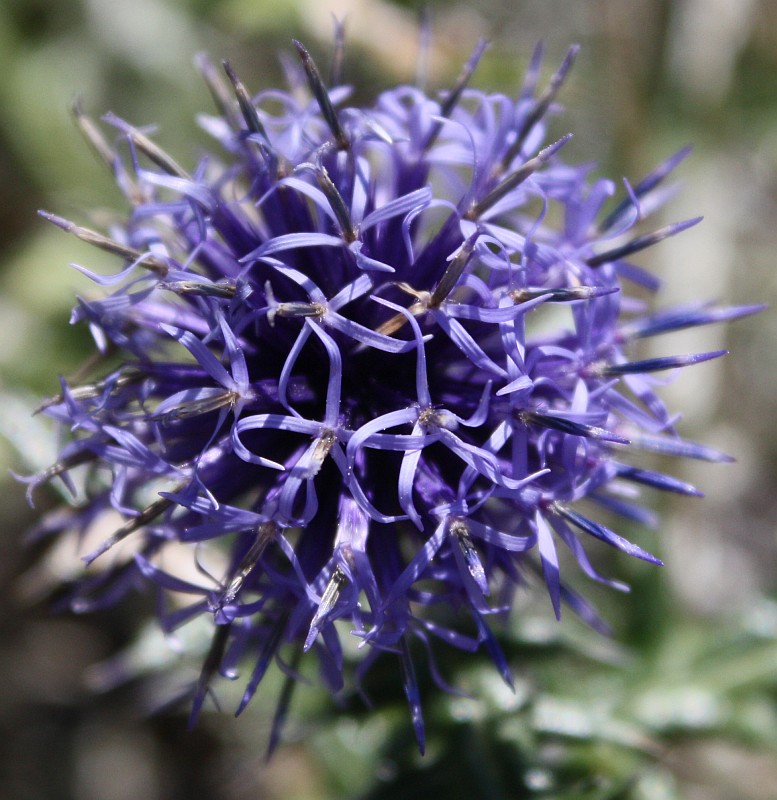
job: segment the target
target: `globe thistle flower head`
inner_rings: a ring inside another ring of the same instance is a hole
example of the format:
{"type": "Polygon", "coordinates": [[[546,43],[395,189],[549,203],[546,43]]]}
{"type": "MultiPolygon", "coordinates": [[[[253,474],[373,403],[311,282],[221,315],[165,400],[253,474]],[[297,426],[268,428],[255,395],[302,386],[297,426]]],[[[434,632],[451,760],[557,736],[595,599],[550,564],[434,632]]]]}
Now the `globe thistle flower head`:
{"type": "Polygon", "coordinates": [[[212,640],[192,696],[195,719],[217,674],[234,679],[247,668],[241,712],[274,662],[287,676],[271,741],[274,746],[303,659],[317,658],[321,679],[334,693],[343,690],[346,664],[358,657],[357,683],[377,658],[396,658],[421,750],[425,736],[413,654],[424,651],[433,678],[444,684],[434,658],[447,647],[486,651],[508,684],[511,670],[488,621],[510,607],[515,590],[532,570],[543,576],[556,617],[565,603],[598,630],[604,623],[560,575],[558,547],[568,548],[587,577],[621,590],[627,587],[596,572],[587,554],[601,543],[657,565],[660,559],[593,518],[581,501],[645,523],[653,516],[637,499],[639,486],[697,496],[695,487],[632,462],[635,449],[719,462],[725,455],[679,437],[673,416],[655,392],[655,374],[719,357],[723,351],[640,359],[632,354],[638,339],[751,314],[758,307],[718,308],[700,304],[653,313],[628,291],[658,286],[631,256],[699,222],[696,218],[643,233],[635,228],[669,196],[665,180],[688,152],[684,149],[614,201],[615,185],[561,159],[570,136],[547,137],[556,98],[578,50],[573,47],[547,84],[541,87],[539,47],[516,97],[473,90],[468,83],[486,46],[479,44],[453,88],[434,97],[411,85],[384,91],[369,108],[349,107],[346,86],[326,87],[308,51],[295,41],[300,65],[289,91],[249,92],[228,63],[224,77],[204,58],[198,63],[220,113],[200,119],[214,149],[188,171],[141,130],[110,114],[100,127],[78,107],[77,124],[114,175],[128,206],[124,217],[103,234],[42,211],[43,217],[124,263],[108,276],[78,266],[102,289],[97,297],[79,298],[71,321],[88,325],[98,349],[89,369],[40,407],[61,427],[65,441],[56,464],[27,480],[31,489],[57,478],[85,499],[41,525],[48,533],[74,532],[83,539],[85,570],[69,587],[68,604],[78,612],[111,604],[137,589],[158,593],[160,625],[169,632],[197,618],[210,620],[212,640]],[[359,643],[354,656],[344,656],[344,637],[359,643]]]}

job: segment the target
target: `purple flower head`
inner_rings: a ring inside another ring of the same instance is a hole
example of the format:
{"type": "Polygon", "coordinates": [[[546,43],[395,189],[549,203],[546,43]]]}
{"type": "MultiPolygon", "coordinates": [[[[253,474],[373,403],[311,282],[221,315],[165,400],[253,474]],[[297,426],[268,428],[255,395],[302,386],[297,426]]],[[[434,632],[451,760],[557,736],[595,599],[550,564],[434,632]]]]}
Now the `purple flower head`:
{"type": "Polygon", "coordinates": [[[326,88],[307,50],[295,41],[301,64],[291,92],[268,90],[252,96],[227,63],[226,79],[204,58],[199,64],[221,114],[201,119],[214,151],[188,171],[138,129],[111,115],[101,128],[77,108],[78,125],[113,173],[128,206],[124,222],[103,235],[48,213],[42,216],[123,262],[109,278],[79,267],[102,288],[97,297],[80,298],[72,319],[89,325],[99,352],[86,373],[40,407],[61,426],[65,441],[57,464],[29,479],[30,489],[59,477],[86,497],[52,533],[68,528],[84,539],[85,576],[71,586],[70,605],[77,611],[109,604],[138,588],[158,592],[161,625],[168,631],[201,616],[212,621],[212,641],[193,693],[195,718],[218,674],[231,678],[248,669],[242,711],[273,663],[288,675],[271,743],[276,741],[296,679],[306,659],[317,659],[321,678],[335,693],[344,687],[344,637],[357,640],[357,681],[376,659],[396,659],[421,750],[425,737],[413,653],[425,652],[432,675],[444,685],[433,657],[447,647],[486,651],[508,684],[511,671],[488,620],[509,608],[515,589],[532,568],[543,576],[557,617],[564,602],[596,628],[604,625],[560,576],[558,547],[568,548],[586,576],[620,590],[627,587],[596,572],[587,554],[604,544],[657,565],[659,559],[590,516],[592,504],[640,522],[652,517],[638,502],[641,486],[696,496],[694,486],[631,462],[635,449],[706,460],[726,460],[723,454],[680,438],[671,415],[655,391],[656,374],[720,356],[723,351],[642,359],[633,352],[636,340],[687,327],[732,319],[758,310],[694,305],[654,313],[628,292],[656,289],[656,281],[631,260],[638,252],[698,222],[691,220],[643,232],[636,228],[667,196],[664,180],[687,153],[680,152],[614,201],[615,185],[561,159],[569,136],[547,137],[548,117],[557,112],[556,97],[577,51],[573,47],[546,86],[539,85],[539,47],[515,97],[469,89],[468,82],[485,47],[479,45],[452,90],[431,97],[412,85],[385,91],[370,108],[349,107],[347,87],[326,88]]]}

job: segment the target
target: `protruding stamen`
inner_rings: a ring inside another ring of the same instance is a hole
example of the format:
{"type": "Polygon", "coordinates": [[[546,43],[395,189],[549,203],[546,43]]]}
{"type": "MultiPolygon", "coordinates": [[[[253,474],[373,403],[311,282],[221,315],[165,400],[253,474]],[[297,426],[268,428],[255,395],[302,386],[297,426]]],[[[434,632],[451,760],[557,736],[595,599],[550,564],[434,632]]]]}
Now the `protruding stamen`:
{"type": "Polygon", "coordinates": [[[325,589],[318,607],[312,619],[308,635],[305,642],[304,647],[305,651],[309,650],[316,638],[325,619],[333,610],[338,600],[343,587],[348,582],[346,576],[339,565],[335,567],[325,589]]]}
{"type": "Polygon", "coordinates": [[[617,434],[602,428],[573,421],[564,417],[533,411],[527,411],[519,414],[519,418],[527,425],[534,424],[564,433],[581,437],[622,444],[629,444],[629,440],[617,434]]]}
{"type": "Polygon", "coordinates": [[[347,207],[345,201],[323,166],[319,166],[315,173],[318,185],[326,197],[336,217],[341,230],[342,235],[346,242],[350,244],[357,239],[357,233],[354,227],[347,207]]]}
{"type": "Polygon", "coordinates": [[[266,131],[260,119],[257,111],[246,88],[236,75],[228,60],[224,60],[223,65],[224,69],[233,87],[242,116],[250,133],[255,134],[259,134],[266,142],[268,139],[266,131]]]}
{"type": "Polygon", "coordinates": [[[338,147],[342,149],[348,149],[350,144],[344,130],[340,124],[337,114],[318,70],[312,58],[306,48],[298,41],[294,39],[292,41],[299,55],[308,80],[309,86],[318,104],[322,114],[334,137],[338,147]]]}
{"type": "MultiPolygon", "coordinates": [[[[122,128],[125,132],[135,147],[143,153],[154,163],[165,172],[173,176],[182,178],[188,181],[192,180],[191,176],[169,155],[144,134],[134,127],[123,124],[122,128]]],[[[110,115],[106,118],[111,119],[110,115]]]]}
{"type": "MultiPolygon", "coordinates": [[[[423,315],[430,307],[432,294],[429,291],[417,290],[405,282],[399,282],[395,286],[418,300],[407,309],[410,314],[416,317],[423,315]]],[[[379,333],[390,336],[405,325],[408,321],[406,316],[401,313],[397,313],[379,326],[376,330],[379,333]]]]}
{"type": "Polygon", "coordinates": [[[230,280],[220,281],[216,283],[208,283],[183,280],[181,281],[167,282],[158,284],[158,288],[170,291],[182,296],[193,295],[230,299],[234,298],[237,290],[235,282],[230,280]]]}
{"type": "MultiPolygon", "coordinates": [[[[405,282],[397,283],[399,288],[417,298],[418,302],[411,305],[407,310],[415,317],[420,316],[430,309],[438,308],[447,298],[454,289],[462,275],[475,248],[475,244],[482,232],[477,229],[469,238],[464,241],[455,257],[449,262],[435,289],[431,292],[417,290],[405,282]]],[[[403,313],[398,313],[379,326],[376,331],[385,335],[391,335],[404,326],[409,321],[403,313]]]]}
{"type": "Polygon", "coordinates": [[[307,478],[314,478],[318,473],[337,440],[337,434],[331,430],[324,430],[316,440],[316,445],[311,456],[311,462],[307,472],[307,478]]]}
{"type": "Polygon", "coordinates": [[[151,522],[173,505],[173,500],[165,497],[160,498],[142,510],[138,516],[132,518],[117,530],[96,549],[82,559],[87,565],[92,563],[95,559],[109,550],[128,536],[151,522]]]}
{"type": "Polygon", "coordinates": [[[457,429],[459,424],[455,417],[449,411],[432,407],[428,407],[421,410],[418,417],[418,424],[423,428],[428,430],[440,428],[453,431],[457,429]]]}
{"type": "Polygon", "coordinates": [[[677,234],[699,223],[703,217],[698,217],[666,226],[646,235],[640,236],[625,244],[590,258],[585,262],[592,267],[596,267],[602,264],[616,261],[653,245],[669,237],[677,234]]]}
{"type": "Polygon", "coordinates": [[[282,302],[267,312],[267,318],[270,325],[274,325],[274,318],[278,316],[292,318],[317,317],[323,317],[326,313],[326,307],[319,303],[287,302],[282,302]]]}
{"type": "Polygon", "coordinates": [[[88,244],[115,255],[119,256],[126,261],[135,262],[140,266],[164,276],[168,273],[168,266],[164,261],[150,254],[145,255],[134,248],[123,244],[95,231],[78,225],[59,216],[40,209],[39,215],[63,230],[74,235],[81,240],[88,244]]]}
{"type": "Polygon", "coordinates": [[[54,478],[70,471],[71,469],[96,460],[97,456],[93,451],[87,449],[83,449],[74,453],[59,460],[44,470],[38,473],[32,478],[24,478],[25,482],[30,481],[31,485],[31,489],[47,483],[54,478]]]}
{"type": "MultiPolygon", "coordinates": [[[[127,366],[118,376],[107,378],[94,384],[76,387],[68,390],[69,397],[77,401],[92,399],[101,396],[107,390],[116,391],[137,382],[145,377],[145,373],[141,370],[127,366]]],[[[35,410],[35,415],[53,406],[63,403],[65,399],[61,393],[43,401],[35,410]]]]}
{"type": "Polygon", "coordinates": [[[471,537],[465,520],[457,519],[452,522],[450,528],[450,532],[454,539],[457,543],[463,557],[468,570],[471,576],[485,597],[489,594],[489,590],[488,583],[483,566],[471,537]]]}
{"type": "Polygon", "coordinates": [[[547,302],[571,302],[579,300],[587,300],[616,292],[620,290],[616,287],[577,286],[551,289],[540,287],[527,287],[511,290],[507,295],[517,304],[534,299],[547,296],[547,302]]]}
{"type": "Polygon", "coordinates": [[[278,303],[273,292],[271,281],[265,281],[265,293],[268,307],[267,314],[267,320],[270,326],[274,326],[276,316],[296,318],[311,317],[323,317],[327,312],[327,308],[321,303],[308,303],[296,301],[278,303]]]}
{"type": "Polygon", "coordinates": [[[477,229],[472,235],[465,240],[455,257],[449,263],[439,282],[432,292],[428,307],[437,308],[446,299],[456,286],[463,273],[474,250],[476,242],[482,232],[477,229]]]}
{"type": "Polygon", "coordinates": [[[522,183],[549,160],[552,156],[572,138],[571,132],[540,151],[538,155],[524,163],[520,168],[503,180],[482,199],[474,203],[465,214],[465,219],[476,220],[487,210],[493,206],[522,183]]]}
{"type": "Polygon", "coordinates": [[[237,402],[240,396],[236,391],[225,391],[218,394],[189,401],[184,401],[173,408],[152,414],[151,419],[158,421],[164,425],[197,417],[227,407],[233,407],[237,402]]]}
{"type": "Polygon", "coordinates": [[[232,578],[219,599],[221,606],[228,605],[236,599],[246,580],[258,563],[268,545],[273,541],[279,530],[277,523],[271,521],[258,525],[256,539],[241,560],[232,578]]]}

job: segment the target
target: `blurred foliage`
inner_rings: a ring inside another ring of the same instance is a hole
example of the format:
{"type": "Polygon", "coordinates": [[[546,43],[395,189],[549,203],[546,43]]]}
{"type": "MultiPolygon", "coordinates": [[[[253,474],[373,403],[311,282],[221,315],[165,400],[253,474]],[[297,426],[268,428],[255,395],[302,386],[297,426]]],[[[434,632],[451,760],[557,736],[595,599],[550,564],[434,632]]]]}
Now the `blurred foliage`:
{"type": "MultiPolygon", "coordinates": [[[[502,639],[517,680],[512,694],[482,659],[451,651],[436,654],[445,679],[472,698],[442,693],[420,669],[429,734],[428,755],[419,758],[393,664],[379,665],[364,686],[375,707],[348,695],[337,710],[316,686],[301,686],[292,706],[287,743],[267,766],[261,759],[282,677],[270,678],[244,721],[209,715],[189,734],[179,712],[140,719],[138,709],[179,695],[183,681],[160,670],[179,660],[157,632],[137,637],[131,608],[86,619],[51,617],[38,596],[30,603],[29,565],[39,553],[18,544],[32,517],[17,483],[3,484],[4,533],[0,538],[0,671],[5,691],[0,704],[0,736],[9,746],[0,759],[0,781],[15,798],[105,800],[128,798],[364,798],[414,797],[666,800],[773,800],[777,793],[777,549],[775,545],[777,439],[771,417],[777,366],[775,314],[769,312],[727,334],[735,354],[720,372],[694,372],[693,382],[668,388],[690,406],[687,431],[740,457],[737,468],[697,468],[687,476],[709,492],[704,502],[664,503],[661,542],[666,572],[617,560],[610,570],[631,580],[629,597],[585,588],[615,631],[611,640],[589,631],[568,615],[557,625],[549,608],[523,597],[502,639]],[[103,694],[88,690],[100,684],[98,662],[109,659],[138,671],[142,678],[103,694]]],[[[420,9],[428,7],[433,24],[428,86],[448,86],[480,34],[494,41],[476,77],[477,85],[513,90],[537,39],[546,40],[549,70],[573,40],[585,45],[562,101],[569,111],[560,124],[576,133],[570,157],[600,161],[602,172],[636,179],[688,140],[697,143],[696,155],[682,171],[687,186],[670,213],[677,218],[706,213],[705,229],[660,248],[652,267],[665,275],[669,297],[774,302],[777,198],[777,10],[769,0],[543,0],[466,2],[258,0],[6,0],[0,6],[0,293],[1,465],[26,472],[46,463],[52,452],[45,423],[28,415],[40,396],[57,391],[56,375],[73,373],[89,350],[88,332],[66,324],[74,292],[93,291],[69,262],[96,266],[92,252],[35,216],[40,206],[89,225],[122,210],[111,180],[76,134],[68,108],[78,95],[93,115],[109,109],[139,125],[155,124],[158,141],[186,164],[207,144],[194,119],[210,102],[190,62],[200,49],[232,60],[246,84],[256,90],[284,80],[279,54],[292,36],[306,40],[321,65],[328,65],[333,13],[348,18],[347,72],[363,101],[377,88],[415,77],[420,9]]]]}

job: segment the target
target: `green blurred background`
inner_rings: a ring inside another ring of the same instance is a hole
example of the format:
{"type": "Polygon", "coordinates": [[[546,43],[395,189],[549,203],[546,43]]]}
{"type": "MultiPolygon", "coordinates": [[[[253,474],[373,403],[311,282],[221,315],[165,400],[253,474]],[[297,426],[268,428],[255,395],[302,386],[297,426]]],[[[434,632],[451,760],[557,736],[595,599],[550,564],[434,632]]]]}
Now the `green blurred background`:
{"type": "MultiPolygon", "coordinates": [[[[0,788],[7,798],[76,800],[397,797],[491,797],[770,800],[777,798],[777,414],[777,318],[773,310],[735,324],[663,337],[661,354],[731,348],[730,357],[695,367],[664,390],[671,407],[684,412],[683,434],[736,455],[737,465],[671,465],[707,493],[706,500],[653,498],[663,517],[658,534],[637,534],[668,562],[663,571],[604,555],[608,569],[633,583],[630,597],[583,587],[615,631],[611,641],[586,630],[569,616],[557,625],[541,590],[522,598],[504,642],[517,676],[516,695],[500,689],[483,658],[452,655],[444,674],[478,701],[425,692],[431,739],[426,759],[416,757],[399,688],[390,670],[373,677],[374,711],[347,696],[340,711],[314,687],[304,689],[293,708],[287,743],[267,766],[262,759],[277,681],[263,686],[255,708],[237,723],[229,714],[208,714],[191,734],[180,708],[148,717],[142,712],[174,689],[160,674],[100,693],[100,664],[137,639],[136,608],[85,618],[49,614],[45,592],[76,558],[64,552],[40,565],[38,549],[22,547],[23,532],[36,518],[7,470],[29,472],[50,460],[54,449],[44,422],[29,415],[40,397],[58,391],[57,375],[73,372],[91,346],[87,332],[67,325],[74,292],[91,288],[67,263],[98,264],[94,254],[35,215],[39,207],[88,225],[123,207],[109,177],[78,135],[68,110],[78,95],[94,117],[110,110],[138,125],[157,125],[155,139],[187,166],[208,146],[194,118],[212,107],[191,60],[198,51],[230,60],[253,91],[283,83],[281,60],[292,36],[305,42],[324,68],[329,62],[334,16],[347,19],[346,80],[356,85],[356,99],[367,103],[378,89],[414,79],[421,7],[433,21],[428,86],[432,91],[450,84],[480,35],[493,41],[473,83],[503,92],[515,89],[536,41],[545,41],[547,70],[559,63],[571,41],[584,45],[561,101],[567,110],[554,131],[576,133],[564,156],[573,161],[598,160],[603,175],[636,179],[689,141],[696,151],[679,170],[684,189],[662,213],[664,222],[704,214],[704,223],[639,259],[666,280],[659,304],[707,298],[727,303],[777,302],[777,2],[765,0],[480,0],[476,3],[367,0],[31,0],[2,0],[0,14],[0,476],[3,520],[0,541],[0,788]]],[[[150,638],[130,656],[150,677],[167,646],[150,638]]],[[[38,512],[54,505],[57,496],[40,492],[38,512]]]]}

